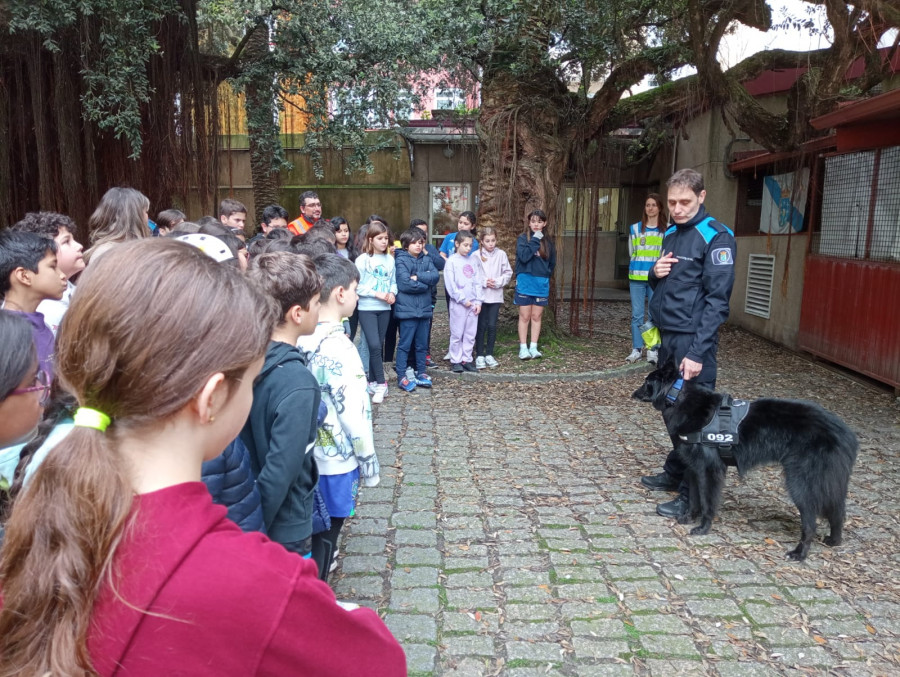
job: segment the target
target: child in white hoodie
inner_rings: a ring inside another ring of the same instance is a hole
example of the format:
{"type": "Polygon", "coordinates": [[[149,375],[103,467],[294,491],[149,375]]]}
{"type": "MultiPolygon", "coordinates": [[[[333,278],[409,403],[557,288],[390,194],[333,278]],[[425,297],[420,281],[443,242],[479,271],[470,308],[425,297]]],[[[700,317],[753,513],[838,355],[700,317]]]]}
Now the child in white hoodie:
{"type": "Polygon", "coordinates": [[[326,503],[332,526],[329,531],[314,535],[312,555],[322,571],[327,571],[337,545],[337,540],[344,520],[354,514],[360,479],[366,487],[378,486],[380,469],[374,445],[371,404],[367,390],[367,381],[358,352],[345,333],[342,319],[352,314],[357,302],[358,270],[350,261],[334,254],[322,254],[313,261],[323,282],[320,300],[319,321],[313,334],[299,337],[298,349],[306,354],[308,367],[320,385],[322,401],[328,407],[325,419],[318,431],[314,454],[319,473],[319,488],[326,503]]]}
{"type": "Polygon", "coordinates": [[[479,253],[484,273],[483,285],[484,289],[483,301],[479,315],[475,341],[476,369],[495,368],[499,364],[493,356],[496,337],[499,312],[504,302],[503,289],[510,281],[513,273],[506,253],[497,247],[497,235],[495,229],[488,227],[482,229],[482,247],[479,253]]]}

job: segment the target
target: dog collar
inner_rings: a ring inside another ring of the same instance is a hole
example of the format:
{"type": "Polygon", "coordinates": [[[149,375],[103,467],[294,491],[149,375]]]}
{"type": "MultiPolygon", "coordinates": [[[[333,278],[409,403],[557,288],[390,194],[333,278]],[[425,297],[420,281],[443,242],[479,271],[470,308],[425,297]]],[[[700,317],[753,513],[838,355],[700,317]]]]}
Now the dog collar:
{"type": "Polygon", "coordinates": [[[682,389],[684,383],[684,379],[680,376],[671,387],[666,395],[666,400],[671,403],[674,403],[682,389]]]}

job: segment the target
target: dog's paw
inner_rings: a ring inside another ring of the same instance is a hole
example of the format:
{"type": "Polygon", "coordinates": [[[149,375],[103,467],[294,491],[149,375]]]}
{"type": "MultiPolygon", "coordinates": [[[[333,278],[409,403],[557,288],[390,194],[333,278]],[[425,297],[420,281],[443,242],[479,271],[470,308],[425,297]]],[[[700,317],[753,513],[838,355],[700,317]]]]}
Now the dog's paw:
{"type": "Polygon", "coordinates": [[[786,557],[791,560],[796,561],[801,561],[805,560],[809,549],[804,549],[802,543],[794,549],[786,553],[786,557]]]}
{"type": "Polygon", "coordinates": [[[678,516],[676,519],[677,523],[684,525],[693,523],[697,519],[693,515],[688,512],[678,516]]]}
{"type": "Polygon", "coordinates": [[[831,547],[839,546],[842,542],[842,538],[838,537],[833,537],[830,535],[824,538],[823,542],[826,546],[831,547]]]}
{"type": "Polygon", "coordinates": [[[710,525],[705,525],[701,524],[691,530],[690,533],[692,535],[705,535],[709,533],[710,529],[710,525]]]}

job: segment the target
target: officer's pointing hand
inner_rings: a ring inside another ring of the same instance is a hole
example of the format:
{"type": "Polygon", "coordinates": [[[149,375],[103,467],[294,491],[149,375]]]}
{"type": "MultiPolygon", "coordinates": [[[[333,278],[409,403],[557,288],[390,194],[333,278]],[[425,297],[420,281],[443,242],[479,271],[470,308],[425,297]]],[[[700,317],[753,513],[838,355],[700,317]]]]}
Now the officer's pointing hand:
{"type": "Polygon", "coordinates": [[[670,273],[672,265],[676,263],[678,259],[670,251],[658,259],[653,268],[653,271],[656,278],[662,278],[666,276],[670,273]]]}

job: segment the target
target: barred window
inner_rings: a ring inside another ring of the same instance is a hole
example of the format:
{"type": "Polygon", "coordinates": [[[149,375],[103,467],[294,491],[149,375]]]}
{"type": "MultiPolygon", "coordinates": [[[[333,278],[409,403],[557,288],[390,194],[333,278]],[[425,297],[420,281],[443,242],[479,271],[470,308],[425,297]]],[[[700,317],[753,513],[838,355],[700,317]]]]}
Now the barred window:
{"type": "Polygon", "coordinates": [[[900,261],[900,146],[870,151],[837,155],[826,158],[820,230],[813,243],[813,252],[827,256],[880,261],[900,261]]]}

